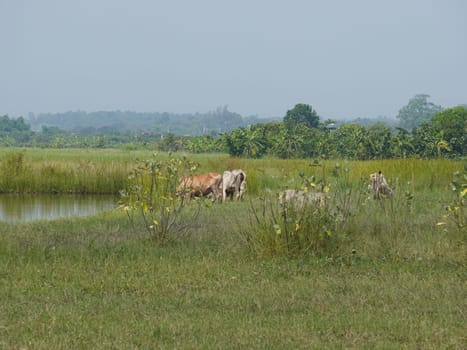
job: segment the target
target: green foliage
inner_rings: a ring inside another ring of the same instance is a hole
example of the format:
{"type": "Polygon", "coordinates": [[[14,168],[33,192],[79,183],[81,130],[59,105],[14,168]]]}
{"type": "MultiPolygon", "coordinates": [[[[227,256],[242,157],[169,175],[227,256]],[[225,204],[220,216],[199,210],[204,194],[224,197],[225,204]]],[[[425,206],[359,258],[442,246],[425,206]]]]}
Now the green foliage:
{"type": "Polygon", "coordinates": [[[13,132],[18,131],[18,132],[25,131],[30,131],[30,125],[28,125],[22,117],[16,118],[9,118],[7,115],[0,117],[0,134],[2,135],[9,132],[13,132]]]}
{"type": "Polygon", "coordinates": [[[5,155],[0,162],[0,192],[9,193],[9,192],[20,193],[24,193],[28,186],[27,181],[31,173],[31,167],[25,162],[25,150],[14,152],[5,155]]]}
{"type": "Polygon", "coordinates": [[[22,117],[16,118],[10,118],[6,115],[0,117],[0,146],[12,146],[21,145],[30,142],[32,135],[30,125],[27,124],[22,117]]]}
{"type": "Polygon", "coordinates": [[[391,130],[386,126],[380,123],[376,123],[366,127],[354,123],[342,125],[338,130],[332,132],[329,136],[330,142],[334,144],[336,153],[334,156],[338,158],[357,159],[363,160],[368,159],[380,159],[389,158],[392,156],[390,144],[392,139],[391,130]]]}
{"type": "Polygon", "coordinates": [[[183,150],[187,151],[191,153],[196,154],[214,152],[219,152],[224,151],[223,141],[221,138],[217,138],[210,136],[195,136],[193,137],[184,137],[182,140],[182,144],[183,150]]]}
{"type": "Polygon", "coordinates": [[[264,134],[261,128],[249,125],[247,128],[239,128],[235,130],[229,135],[225,135],[225,141],[229,154],[233,156],[245,156],[248,158],[257,158],[261,157],[264,153],[266,148],[265,146],[266,142],[264,134]]]}
{"type": "Polygon", "coordinates": [[[272,143],[271,152],[274,155],[283,159],[298,158],[303,157],[304,153],[302,147],[304,143],[303,133],[300,132],[301,127],[297,127],[298,130],[291,131],[286,128],[282,125],[279,131],[274,135],[272,135],[274,142],[272,143]]]}
{"type": "Polygon", "coordinates": [[[348,124],[340,127],[339,129],[332,133],[332,137],[335,143],[337,152],[336,157],[340,157],[348,159],[358,159],[362,160],[371,158],[367,158],[368,134],[368,129],[364,127],[360,126],[356,124],[348,124]]]}
{"type": "Polygon", "coordinates": [[[76,150],[58,151],[54,154],[51,150],[35,149],[12,150],[10,147],[0,151],[0,193],[66,193],[83,194],[87,193],[100,194],[117,194],[119,190],[123,188],[131,165],[127,162],[118,162],[114,159],[108,158],[115,154],[107,150],[100,152],[94,150],[91,155],[88,151],[77,152],[76,150]]]}
{"type": "MultiPolygon", "coordinates": [[[[467,135],[466,111],[465,107],[458,107],[441,112],[431,120],[426,121],[409,131],[403,128],[393,129],[381,122],[364,125],[357,123],[343,123],[337,128],[329,129],[324,126],[332,121],[328,120],[319,126],[319,118],[310,105],[298,104],[289,111],[283,122],[272,122],[239,127],[228,133],[213,133],[195,136],[180,136],[171,132],[164,133],[156,132],[121,133],[113,132],[94,132],[78,134],[52,127],[43,126],[41,132],[33,132],[20,126],[25,122],[20,120],[18,130],[5,132],[0,141],[4,146],[38,147],[62,149],[67,148],[119,148],[130,151],[145,150],[168,152],[189,152],[193,154],[223,152],[235,157],[256,158],[271,156],[287,159],[298,158],[342,159],[362,160],[419,157],[423,158],[460,157],[464,156],[467,148],[466,133],[467,135]]],[[[3,118],[11,124],[8,117],[3,118]]]]}
{"type": "Polygon", "coordinates": [[[413,135],[413,140],[414,154],[426,158],[433,158],[437,156],[436,145],[437,143],[436,136],[432,127],[429,123],[422,123],[419,127],[414,130],[413,135]]]}
{"type": "Polygon", "coordinates": [[[447,148],[455,154],[462,155],[467,155],[467,108],[461,106],[456,107],[444,110],[438,113],[432,117],[432,125],[434,133],[438,135],[438,145],[442,147],[441,141],[444,141],[446,144],[445,148],[447,148]]]}
{"type": "MultiPolygon", "coordinates": [[[[191,226],[187,219],[182,220],[182,212],[185,208],[184,195],[177,199],[177,188],[182,175],[191,175],[197,169],[197,165],[186,158],[180,159],[174,158],[162,159],[154,155],[152,160],[141,161],[133,170],[128,179],[129,181],[126,189],[121,191],[121,206],[131,222],[141,221],[147,231],[157,243],[162,243],[182,236],[188,232],[191,226]]],[[[193,219],[199,213],[192,210],[193,219]]]]}
{"type": "Polygon", "coordinates": [[[427,101],[430,96],[425,94],[419,94],[410,99],[407,105],[401,108],[397,116],[398,119],[400,119],[400,126],[407,130],[411,130],[419,126],[424,122],[430,121],[431,117],[437,113],[442,110],[442,107],[427,101]]]}
{"type": "Polygon", "coordinates": [[[465,164],[463,173],[459,171],[455,172],[452,180],[450,184],[450,188],[452,192],[453,196],[450,204],[446,206],[446,214],[443,216],[444,220],[437,223],[437,225],[440,226],[446,225],[447,221],[451,221],[459,230],[467,228],[467,217],[466,213],[467,209],[467,164],[465,164]]]}
{"type": "Polygon", "coordinates": [[[240,228],[240,235],[254,253],[260,256],[302,256],[310,254],[323,255],[331,252],[332,241],[336,232],[333,218],[327,206],[320,207],[311,202],[301,206],[295,206],[289,203],[281,202],[279,194],[271,198],[260,198],[259,203],[250,202],[249,219],[248,226],[240,228]]]}
{"type": "Polygon", "coordinates": [[[413,142],[413,135],[406,130],[402,128],[397,128],[397,134],[393,135],[390,141],[391,145],[391,156],[397,158],[407,158],[415,153],[413,142]]]}
{"type": "Polygon", "coordinates": [[[178,140],[173,133],[169,133],[164,136],[159,144],[158,148],[162,151],[173,152],[180,150],[180,146],[178,140]]]}
{"type": "Polygon", "coordinates": [[[332,184],[329,185],[332,190],[331,202],[334,210],[334,215],[338,221],[340,231],[344,231],[345,226],[348,221],[362,205],[368,190],[366,179],[360,179],[356,180],[352,175],[352,169],[350,164],[345,164],[337,163],[331,168],[329,176],[325,174],[324,162],[323,165],[323,178],[331,180],[332,178],[332,184]]]}
{"type": "Polygon", "coordinates": [[[285,125],[288,130],[293,130],[299,125],[301,125],[310,128],[314,128],[318,127],[319,123],[319,117],[316,111],[310,105],[306,104],[299,103],[294,106],[291,110],[288,110],[283,120],[285,125]]]}
{"type": "Polygon", "coordinates": [[[384,159],[392,157],[391,148],[391,139],[392,137],[391,133],[391,129],[385,125],[381,123],[376,123],[368,126],[368,145],[367,158],[368,156],[372,159],[384,159]]]}
{"type": "Polygon", "coordinates": [[[265,196],[260,198],[257,204],[250,200],[249,221],[247,226],[240,225],[240,234],[252,251],[261,256],[302,256],[310,254],[323,256],[332,253],[335,245],[338,223],[336,211],[331,210],[328,199],[329,186],[324,182],[326,177],[323,169],[323,179],[317,183],[315,176],[306,177],[304,173],[299,174],[303,191],[303,198],[286,200],[284,192],[276,193],[272,196],[265,196]]]}

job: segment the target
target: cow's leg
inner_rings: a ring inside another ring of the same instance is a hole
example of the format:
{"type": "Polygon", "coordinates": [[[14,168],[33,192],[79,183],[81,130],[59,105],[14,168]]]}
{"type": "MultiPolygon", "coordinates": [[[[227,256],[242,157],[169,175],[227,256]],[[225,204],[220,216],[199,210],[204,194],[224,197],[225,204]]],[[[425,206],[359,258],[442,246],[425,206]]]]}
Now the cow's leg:
{"type": "Polygon", "coordinates": [[[239,186],[235,188],[235,199],[238,201],[240,197],[240,190],[239,186]]]}
{"type": "Polygon", "coordinates": [[[223,186],[222,179],[218,185],[217,184],[216,191],[216,200],[221,201],[222,203],[223,190],[223,186]]]}
{"type": "Polygon", "coordinates": [[[214,196],[213,201],[216,201],[220,199],[221,194],[220,190],[222,186],[222,177],[220,176],[218,177],[216,177],[216,179],[213,185],[212,186],[213,198],[214,196]]]}

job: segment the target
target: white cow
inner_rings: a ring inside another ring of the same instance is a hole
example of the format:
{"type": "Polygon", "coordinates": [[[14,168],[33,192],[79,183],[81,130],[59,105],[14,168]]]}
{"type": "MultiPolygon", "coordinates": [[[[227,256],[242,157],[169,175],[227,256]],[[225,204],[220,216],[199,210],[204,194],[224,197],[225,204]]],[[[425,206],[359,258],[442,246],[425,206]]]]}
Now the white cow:
{"type": "Polygon", "coordinates": [[[321,192],[307,192],[300,190],[290,189],[286,189],[281,195],[280,199],[280,203],[283,204],[289,203],[298,207],[302,207],[310,204],[319,207],[324,207],[329,197],[325,193],[321,192]]]}
{"type": "Polygon", "coordinates": [[[224,202],[227,196],[230,196],[232,200],[234,198],[237,200],[242,199],[243,195],[246,190],[246,175],[244,171],[240,169],[236,169],[238,170],[226,171],[223,173],[222,184],[222,197],[224,202]]]}
{"type": "Polygon", "coordinates": [[[393,191],[389,186],[384,176],[380,170],[379,172],[370,174],[370,186],[373,191],[375,199],[379,199],[381,194],[388,196],[391,196],[393,193],[393,191]]]}

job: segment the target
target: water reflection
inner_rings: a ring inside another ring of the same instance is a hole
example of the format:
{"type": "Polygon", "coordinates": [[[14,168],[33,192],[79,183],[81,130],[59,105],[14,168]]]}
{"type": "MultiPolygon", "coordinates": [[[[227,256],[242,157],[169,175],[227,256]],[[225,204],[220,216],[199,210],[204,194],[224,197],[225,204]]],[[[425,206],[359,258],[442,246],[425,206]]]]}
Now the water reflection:
{"type": "Polygon", "coordinates": [[[110,210],[116,207],[116,199],[114,196],[94,195],[0,195],[0,221],[13,222],[27,222],[37,220],[51,220],[59,218],[74,217],[91,216],[103,211],[110,210]]]}

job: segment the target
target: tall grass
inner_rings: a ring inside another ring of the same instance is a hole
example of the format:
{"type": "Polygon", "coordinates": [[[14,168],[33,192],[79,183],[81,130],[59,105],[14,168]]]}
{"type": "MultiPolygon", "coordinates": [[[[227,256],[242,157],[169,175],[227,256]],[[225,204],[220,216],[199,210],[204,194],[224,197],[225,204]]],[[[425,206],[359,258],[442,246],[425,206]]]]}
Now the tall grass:
{"type": "Polygon", "coordinates": [[[114,194],[124,187],[128,175],[134,163],[134,158],[124,157],[120,153],[113,159],[103,153],[79,152],[67,150],[60,153],[47,150],[28,149],[5,152],[0,157],[0,193],[75,193],[114,194]]]}
{"type": "MultiPolygon", "coordinates": [[[[249,220],[241,219],[239,227],[240,234],[252,251],[259,255],[292,256],[311,253],[320,256],[332,257],[347,254],[350,242],[353,250],[352,255],[362,251],[364,255],[370,251],[372,256],[378,255],[382,258],[389,256],[393,258],[416,258],[428,240],[430,248],[434,242],[427,238],[437,239],[442,232],[438,225],[452,199],[449,187],[452,176],[445,175],[444,182],[428,174],[419,177],[415,172],[409,181],[398,180],[393,182],[395,192],[393,196],[380,200],[374,200],[367,180],[355,175],[351,164],[337,165],[327,171],[324,163],[314,170],[317,187],[331,189],[326,195],[330,198],[322,205],[312,203],[297,206],[293,203],[280,203],[281,190],[277,189],[263,194],[259,200],[251,200],[249,220]],[[417,179],[418,185],[414,186],[414,179],[417,179]],[[376,244],[369,250],[370,244],[376,244]]],[[[461,244],[462,237],[456,226],[451,221],[449,229],[453,238],[461,244]]],[[[458,211],[466,210],[457,204],[458,211]]],[[[436,248],[430,255],[434,258],[436,248]]],[[[353,164],[356,168],[361,164],[353,164]]],[[[367,171],[375,168],[367,167],[367,171]]],[[[438,174],[445,174],[443,170],[438,174]]],[[[403,170],[400,177],[404,176],[403,170]]]]}
{"type": "MultiPolygon", "coordinates": [[[[135,165],[137,159],[147,159],[151,157],[152,151],[100,150],[66,149],[62,150],[50,149],[22,149],[0,148],[0,192],[9,192],[116,193],[123,188],[127,176],[135,165]]],[[[186,155],[192,160],[200,164],[199,172],[223,171],[242,168],[247,174],[248,192],[256,196],[268,190],[299,187],[301,183],[299,174],[314,175],[320,178],[324,176],[334,177],[332,170],[337,167],[350,169],[350,179],[355,183],[362,181],[367,182],[369,174],[379,170],[383,171],[390,184],[397,189],[410,183],[411,191],[439,188],[446,185],[446,180],[452,177],[453,172],[462,168],[462,161],[438,159],[434,160],[408,159],[364,161],[327,160],[318,162],[311,160],[285,160],[269,158],[255,160],[249,159],[232,158],[225,155],[216,154],[202,155],[186,155]]],[[[170,155],[161,153],[156,156],[166,159],[170,155]]],[[[174,154],[181,157],[183,154],[174,154]]]]}

